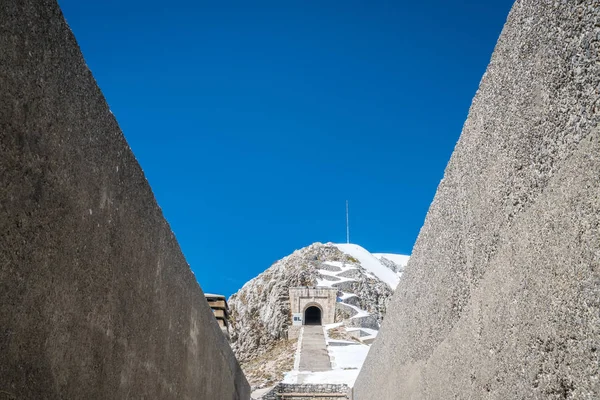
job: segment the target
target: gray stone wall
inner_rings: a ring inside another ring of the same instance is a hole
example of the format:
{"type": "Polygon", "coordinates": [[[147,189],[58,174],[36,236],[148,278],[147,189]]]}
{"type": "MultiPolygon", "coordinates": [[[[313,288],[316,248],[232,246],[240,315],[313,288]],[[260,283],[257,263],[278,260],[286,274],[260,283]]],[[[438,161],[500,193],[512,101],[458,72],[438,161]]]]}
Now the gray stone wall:
{"type": "Polygon", "coordinates": [[[321,316],[323,325],[335,323],[335,313],[337,294],[338,289],[334,288],[314,287],[295,287],[289,289],[290,307],[292,313],[302,313],[304,318],[304,311],[310,306],[318,306],[322,312],[321,316]]]}
{"type": "Polygon", "coordinates": [[[294,396],[292,400],[311,400],[315,398],[310,394],[345,394],[345,397],[336,396],[334,397],[319,397],[319,400],[340,400],[350,398],[350,390],[348,386],[344,384],[285,384],[281,383],[276,386],[270,391],[262,397],[262,400],[280,400],[282,396],[277,395],[281,393],[307,394],[307,397],[298,396],[294,396]]]}
{"type": "Polygon", "coordinates": [[[570,1],[518,0],[513,7],[470,110],[463,132],[446,170],[417,241],[408,266],[390,304],[388,314],[354,387],[355,399],[596,399],[600,397],[600,90],[600,0],[570,1]]]}
{"type": "Polygon", "coordinates": [[[153,193],[92,76],[55,0],[7,0],[0,2],[0,399],[110,399],[133,398],[172,399],[249,399],[249,387],[204,298],[202,292],[154,198],[153,193]]]}

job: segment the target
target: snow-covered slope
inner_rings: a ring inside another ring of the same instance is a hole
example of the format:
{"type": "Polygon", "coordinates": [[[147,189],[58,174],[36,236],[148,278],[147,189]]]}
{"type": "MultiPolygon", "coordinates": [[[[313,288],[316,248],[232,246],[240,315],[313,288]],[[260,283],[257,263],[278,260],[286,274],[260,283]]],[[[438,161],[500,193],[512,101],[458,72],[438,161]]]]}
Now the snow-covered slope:
{"type": "MultiPolygon", "coordinates": [[[[374,275],[380,280],[388,284],[393,289],[395,289],[399,282],[399,276],[393,271],[381,262],[380,258],[377,257],[358,245],[352,244],[335,244],[335,246],[343,252],[358,260],[363,268],[374,275]]],[[[407,256],[399,256],[403,258],[407,256]]]]}
{"type": "Polygon", "coordinates": [[[403,269],[401,265],[396,264],[388,258],[379,259],[358,245],[344,244],[339,245],[315,243],[278,261],[260,275],[248,282],[228,300],[230,306],[232,347],[251,385],[255,387],[272,384],[283,378],[283,373],[292,370],[289,360],[293,360],[293,348],[287,341],[287,333],[290,323],[289,287],[314,286],[333,287],[338,289],[338,301],[336,305],[336,321],[343,324],[341,334],[357,338],[358,343],[370,343],[376,335],[386,311],[387,302],[398,282],[399,277],[396,271],[403,269]]]}
{"type": "MultiPolygon", "coordinates": [[[[309,371],[300,371],[296,368],[286,373],[283,382],[293,384],[301,382],[308,384],[345,384],[352,388],[371,346],[356,341],[349,337],[348,340],[331,338],[331,334],[339,335],[339,329],[342,328],[342,323],[330,324],[323,327],[326,341],[327,351],[331,361],[331,370],[315,372],[309,371]]],[[[295,356],[298,358],[299,354],[295,356]]]]}

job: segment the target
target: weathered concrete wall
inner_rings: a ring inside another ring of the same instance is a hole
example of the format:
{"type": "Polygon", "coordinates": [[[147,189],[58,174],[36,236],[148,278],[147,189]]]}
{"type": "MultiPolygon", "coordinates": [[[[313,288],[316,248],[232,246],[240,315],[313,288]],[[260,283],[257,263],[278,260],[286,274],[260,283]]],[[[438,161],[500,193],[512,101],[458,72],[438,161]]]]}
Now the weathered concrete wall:
{"type": "Polygon", "coordinates": [[[246,399],[250,397],[246,381],[191,272],[143,174],[91,74],[55,0],[5,0],[0,3],[0,399],[113,399],[130,398],[175,399],[246,399]]]}
{"type": "Polygon", "coordinates": [[[575,1],[521,0],[514,5],[471,108],[470,113],[419,236],[410,261],[390,305],[382,330],[371,350],[355,386],[355,399],[564,399],[600,399],[600,55],[600,0],[575,1]]]}

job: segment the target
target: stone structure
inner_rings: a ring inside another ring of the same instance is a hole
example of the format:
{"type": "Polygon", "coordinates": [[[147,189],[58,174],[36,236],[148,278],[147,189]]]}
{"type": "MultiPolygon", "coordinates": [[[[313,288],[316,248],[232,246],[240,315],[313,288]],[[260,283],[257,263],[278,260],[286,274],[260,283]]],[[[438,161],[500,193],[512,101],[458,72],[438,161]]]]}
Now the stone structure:
{"type": "Polygon", "coordinates": [[[249,386],[196,281],[164,217],[141,170],[91,74],[55,0],[3,0],[0,11],[0,399],[114,399],[137,398],[168,399],[249,399],[249,386]]]}
{"type": "Polygon", "coordinates": [[[289,289],[289,296],[292,324],[289,328],[288,333],[288,339],[294,339],[298,337],[300,327],[306,324],[313,325],[311,324],[322,325],[331,324],[335,322],[335,309],[338,291],[336,288],[318,287],[296,287],[289,289]]]}
{"type": "Polygon", "coordinates": [[[549,1],[545,0],[518,0],[513,7],[469,113],[464,129],[437,191],[409,263],[391,301],[379,336],[373,345],[354,388],[355,399],[600,399],[600,192],[600,0],[549,1]]]}
{"type": "Polygon", "coordinates": [[[270,391],[263,396],[261,400],[281,400],[285,399],[296,400],[339,400],[350,399],[351,390],[347,385],[343,384],[284,384],[282,383],[277,385],[270,391]]]}
{"type": "Polygon", "coordinates": [[[205,294],[205,297],[209,305],[218,324],[222,331],[226,336],[229,340],[229,312],[227,302],[225,296],[216,294],[205,294]]]}

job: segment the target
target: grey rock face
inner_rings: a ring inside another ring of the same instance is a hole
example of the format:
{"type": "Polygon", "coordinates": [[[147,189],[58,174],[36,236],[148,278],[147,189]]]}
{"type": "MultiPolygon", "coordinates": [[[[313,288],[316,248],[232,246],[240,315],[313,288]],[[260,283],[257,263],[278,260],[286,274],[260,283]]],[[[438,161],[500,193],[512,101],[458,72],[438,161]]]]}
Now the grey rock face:
{"type": "Polygon", "coordinates": [[[392,261],[384,257],[381,257],[380,259],[381,263],[388,267],[390,269],[395,272],[403,272],[404,268],[403,267],[396,264],[392,261]]]}
{"type": "Polygon", "coordinates": [[[340,304],[347,304],[356,306],[360,308],[361,304],[360,305],[361,300],[360,297],[356,296],[351,296],[353,297],[346,298],[343,303],[337,303],[340,304]]]}
{"type": "MultiPolygon", "coordinates": [[[[386,314],[388,302],[393,294],[393,292],[387,284],[379,280],[370,278],[364,275],[358,277],[356,281],[352,282],[349,292],[359,294],[358,299],[358,307],[369,312],[375,317],[378,322],[381,322],[386,314]]],[[[356,299],[351,299],[346,303],[350,304],[354,304],[356,299]]],[[[368,327],[373,327],[370,323],[368,327]]]]}
{"type": "Polygon", "coordinates": [[[372,329],[377,330],[379,329],[379,319],[374,315],[368,315],[368,316],[352,318],[345,322],[346,327],[359,327],[372,329]]]}
{"type": "Polygon", "coordinates": [[[287,330],[291,322],[291,315],[289,297],[289,288],[301,286],[316,286],[316,267],[320,261],[336,255],[331,254],[335,249],[322,248],[316,244],[303,249],[299,250],[277,262],[257,277],[250,281],[228,300],[231,316],[231,332],[232,346],[239,359],[243,362],[248,361],[268,350],[278,340],[287,338],[287,330]]]}
{"type": "Polygon", "coordinates": [[[339,302],[336,305],[336,320],[340,320],[347,319],[352,317],[358,313],[355,309],[350,307],[346,304],[339,302]]]}
{"type": "Polygon", "coordinates": [[[344,272],[338,273],[338,275],[336,276],[343,277],[352,278],[356,279],[361,277],[363,275],[361,271],[357,269],[351,269],[349,270],[344,272]]]}
{"type": "Polygon", "coordinates": [[[249,399],[249,387],[165,219],[140,168],[83,59],[76,42],[55,0],[2,0],[0,10],[0,399],[117,399],[134,398],[171,399],[249,399]]]}
{"type": "Polygon", "coordinates": [[[496,399],[600,399],[600,118],[600,0],[558,1],[520,0],[515,3],[472,105],[460,139],[448,165],[415,246],[411,259],[392,300],[381,331],[355,384],[355,399],[445,399],[449,398],[496,399]]]}

